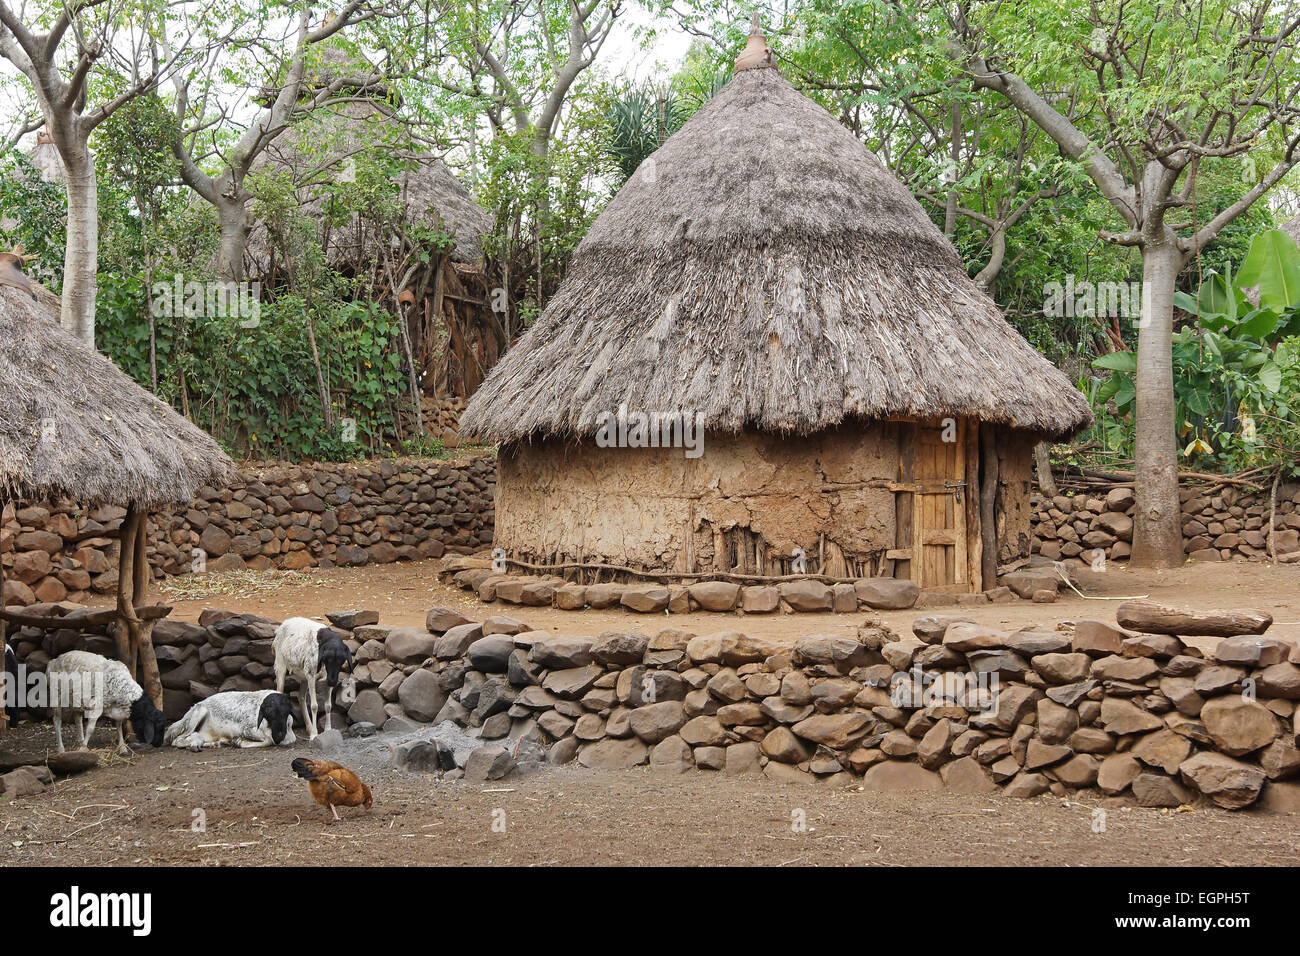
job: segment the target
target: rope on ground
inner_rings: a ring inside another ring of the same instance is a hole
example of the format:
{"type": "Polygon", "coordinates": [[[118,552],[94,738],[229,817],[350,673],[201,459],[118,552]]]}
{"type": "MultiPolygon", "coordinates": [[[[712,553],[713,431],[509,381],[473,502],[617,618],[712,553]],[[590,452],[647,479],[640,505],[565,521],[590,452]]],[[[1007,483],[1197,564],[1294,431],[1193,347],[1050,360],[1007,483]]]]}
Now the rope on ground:
{"type": "Polygon", "coordinates": [[[1115,601],[1138,600],[1149,598],[1149,594],[1129,596],[1091,596],[1083,594],[1068,578],[1063,572],[1061,566],[1057,565],[1054,568],[1063,581],[1080,597],[1087,600],[1111,600],[1115,601]]]}

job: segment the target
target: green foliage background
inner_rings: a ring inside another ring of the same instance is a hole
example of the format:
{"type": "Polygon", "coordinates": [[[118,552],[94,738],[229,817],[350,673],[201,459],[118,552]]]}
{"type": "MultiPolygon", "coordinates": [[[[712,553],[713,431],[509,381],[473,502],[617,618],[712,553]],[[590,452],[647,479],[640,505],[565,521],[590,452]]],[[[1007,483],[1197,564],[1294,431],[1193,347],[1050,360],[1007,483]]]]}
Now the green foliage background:
{"type": "MultiPolygon", "coordinates": [[[[138,382],[156,390],[239,455],[328,459],[402,451],[409,403],[398,322],[371,279],[341,276],[328,266],[320,246],[321,228],[361,216],[378,231],[399,229],[392,149],[407,142],[380,138],[355,158],[355,178],[324,175],[318,191],[326,200],[320,220],[302,214],[296,192],[282,175],[255,176],[255,213],[293,278],[263,293],[260,323],[247,329],[234,317],[150,314],[148,284],[207,280],[218,234],[211,210],[181,186],[169,144],[176,120],[166,93],[137,100],[102,126],[93,139],[99,177],[101,220],[99,330],[100,346],[138,382]],[[330,408],[321,407],[307,332],[314,326],[330,408]],[[342,442],[339,422],[356,420],[357,443],[342,442]]],[[[796,0],[763,10],[768,39],[788,80],[830,111],[903,180],[942,227],[950,191],[963,208],[984,216],[1044,192],[1007,231],[1006,261],[988,289],[1021,334],[1076,381],[1094,404],[1098,424],[1082,439],[1103,464],[1132,458],[1132,383],[1124,367],[1137,335],[1129,319],[1047,314],[1044,289],[1070,275],[1078,282],[1132,283],[1142,279],[1139,255],[1098,238],[1123,224],[1075,164],[992,94],[955,81],[943,45],[945,6],[923,0],[796,0]],[[954,108],[959,113],[970,163],[951,178],[937,145],[954,108]]],[[[517,5],[496,1],[452,13],[437,74],[417,70],[393,80],[393,98],[426,138],[422,147],[450,153],[495,225],[484,243],[488,281],[506,288],[506,336],[513,339],[540,315],[593,219],[634,170],[726,83],[748,28],[748,13],[716,0],[639,3],[654,23],[639,34],[647,43],[673,22],[697,38],[680,60],[632,82],[621,63],[601,58],[574,83],[545,155],[539,155],[534,128],[484,120],[490,110],[511,115],[466,65],[517,5]]],[[[1296,441],[1296,331],[1280,324],[1269,336],[1247,340],[1204,326],[1203,316],[1183,308],[1175,341],[1181,438],[1190,465],[1226,469],[1300,458],[1296,441]]],[[[1158,3],[1127,4],[1128,30],[1145,31],[1154,50],[1180,49],[1178,73],[1159,85],[1098,92],[1083,81],[1072,58],[1087,39],[1085,10],[1037,0],[1016,0],[975,10],[1024,75],[1044,90],[1072,90],[1084,115],[1113,111],[1129,117],[1135,144],[1148,118],[1179,95],[1227,100],[1238,93],[1220,65],[1214,37],[1182,17],[1156,17],[1158,3]]],[[[17,221],[0,239],[35,253],[34,275],[57,292],[62,265],[64,200],[61,188],[41,181],[20,151],[0,156],[0,208],[17,221]]],[[[1178,280],[1184,303],[1196,300],[1207,281],[1241,270],[1255,238],[1285,218],[1260,201],[1190,262],[1178,280]]],[[[505,43],[512,80],[532,102],[544,97],[555,67],[549,44],[565,37],[567,10],[542,4],[529,32],[514,30],[505,43]]],[[[1280,143],[1265,136],[1249,156],[1205,161],[1190,214],[1203,222],[1228,205],[1279,153],[1280,143]]],[[[990,258],[990,231],[968,215],[957,215],[951,237],[973,277],[990,258]]],[[[416,62],[429,36],[380,24],[369,37],[397,64],[416,62]]],[[[435,230],[411,230],[423,256],[435,256],[450,240],[435,230]]],[[[232,66],[222,81],[247,82],[232,66]]],[[[320,144],[324,125],[302,138],[320,144]]],[[[1282,188],[1297,191],[1294,174],[1282,188]]]]}

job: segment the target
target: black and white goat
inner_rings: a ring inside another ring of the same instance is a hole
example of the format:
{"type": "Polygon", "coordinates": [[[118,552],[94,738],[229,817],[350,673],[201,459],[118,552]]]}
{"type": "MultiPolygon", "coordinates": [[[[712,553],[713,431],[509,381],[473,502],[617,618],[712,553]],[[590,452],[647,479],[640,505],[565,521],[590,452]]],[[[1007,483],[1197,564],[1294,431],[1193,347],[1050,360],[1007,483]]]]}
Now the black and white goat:
{"type": "Polygon", "coordinates": [[[276,689],[283,694],[287,675],[295,677],[299,683],[299,699],[310,738],[317,736],[316,722],[317,706],[316,684],[320,671],[324,670],[328,690],[325,723],[325,729],[331,729],[334,694],[345,666],[350,673],[353,666],[352,656],[338,631],[303,617],[286,619],[278,628],[274,640],[276,689]]]}
{"type": "Polygon", "coordinates": [[[297,740],[291,728],[297,714],[288,695],[274,691],[258,691],[233,691],[217,693],[193,705],[181,719],[167,728],[164,740],[167,745],[195,750],[232,743],[242,748],[253,748],[293,744],[297,740]]]}
{"type": "Polygon", "coordinates": [[[62,719],[65,710],[72,715],[79,739],[78,749],[87,749],[101,715],[115,722],[118,732],[119,751],[128,751],[123,732],[124,723],[129,719],[137,740],[149,746],[161,746],[166,726],[164,715],[153,705],[139,684],[133,680],[124,664],[87,651],[69,651],[52,660],[46,670],[58,752],[63,752],[62,719]],[[82,726],[87,718],[89,726],[82,726]]]}

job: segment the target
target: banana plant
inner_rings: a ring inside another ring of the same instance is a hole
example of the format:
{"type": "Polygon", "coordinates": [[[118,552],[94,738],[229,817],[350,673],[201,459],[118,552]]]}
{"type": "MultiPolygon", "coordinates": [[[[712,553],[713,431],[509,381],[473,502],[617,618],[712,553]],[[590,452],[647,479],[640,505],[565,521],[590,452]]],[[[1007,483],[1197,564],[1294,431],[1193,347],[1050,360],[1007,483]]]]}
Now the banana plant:
{"type": "Polygon", "coordinates": [[[1196,317],[1201,328],[1237,339],[1244,339],[1273,344],[1286,336],[1300,334],[1300,247],[1282,230],[1270,229],[1259,233],[1252,242],[1247,255],[1235,277],[1229,263],[1223,273],[1211,272],[1203,280],[1195,296],[1176,291],[1174,300],[1177,307],[1196,317]]]}
{"type": "MultiPolygon", "coordinates": [[[[1176,412],[1186,456],[1222,451],[1231,445],[1253,442],[1253,412],[1290,417],[1289,396],[1281,394],[1284,368],[1292,359],[1276,354],[1277,343],[1300,332],[1300,247],[1282,231],[1271,228],[1256,237],[1235,277],[1229,264],[1222,273],[1210,272],[1193,295],[1176,292],[1175,305],[1196,319],[1175,331],[1172,342],[1176,412]]],[[[1092,366],[1112,372],[1096,393],[1098,403],[1112,402],[1121,417],[1134,410],[1136,355],[1123,350],[1096,358],[1092,366]]]]}

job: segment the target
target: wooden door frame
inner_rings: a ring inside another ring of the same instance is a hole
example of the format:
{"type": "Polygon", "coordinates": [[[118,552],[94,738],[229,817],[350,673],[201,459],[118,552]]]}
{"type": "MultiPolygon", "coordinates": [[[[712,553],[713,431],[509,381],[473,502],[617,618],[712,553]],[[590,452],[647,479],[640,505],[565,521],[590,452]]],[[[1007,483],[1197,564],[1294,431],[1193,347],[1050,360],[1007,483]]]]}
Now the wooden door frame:
{"type": "Polygon", "coordinates": [[[921,428],[942,428],[942,420],[897,419],[899,448],[898,490],[895,495],[895,547],[885,553],[886,567],[892,566],[893,576],[913,580],[925,590],[937,593],[975,593],[983,590],[983,526],[981,506],[981,428],[978,419],[965,417],[957,420],[962,436],[964,460],[961,468],[966,489],[962,498],[965,533],[961,541],[955,542],[954,573],[965,579],[957,584],[925,587],[921,581],[923,571],[921,545],[917,539],[920,526],[920,500],[915,479],[915,452],[921,428]]]}

